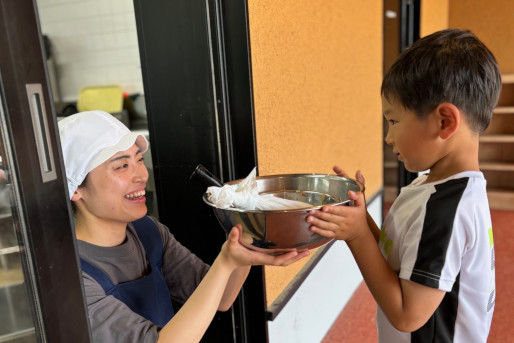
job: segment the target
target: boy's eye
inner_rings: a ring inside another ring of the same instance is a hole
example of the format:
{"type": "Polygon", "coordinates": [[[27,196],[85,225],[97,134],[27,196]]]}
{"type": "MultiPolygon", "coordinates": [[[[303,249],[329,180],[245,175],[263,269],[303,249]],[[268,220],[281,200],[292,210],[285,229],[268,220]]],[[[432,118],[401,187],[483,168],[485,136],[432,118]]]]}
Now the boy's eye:
{"type": "Polygon", "coordinates": [[[392,125],[394,125],[399,122],[397,120],[389,119],[388,122],[392,125]]]}

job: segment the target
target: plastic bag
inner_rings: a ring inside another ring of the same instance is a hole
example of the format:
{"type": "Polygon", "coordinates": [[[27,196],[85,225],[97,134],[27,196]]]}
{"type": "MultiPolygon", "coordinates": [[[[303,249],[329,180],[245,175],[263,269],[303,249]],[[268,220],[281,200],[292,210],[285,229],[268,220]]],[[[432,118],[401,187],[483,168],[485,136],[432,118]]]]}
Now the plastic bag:
{"type": "Polygon", "coordinates": [[[240,183],[233,185],[225,185],[221,187],[212,186],[207,189],[208,196],[208,200],[217,207],[224,209],[232,207],[244,210],[278,210],[299,209],[311,207],[311,204],[304,202],[286,199],[274,196],[273,194],[259,194],[257,189],[256,174],[256,168],[254,168],[250,174],[240,183]]]}

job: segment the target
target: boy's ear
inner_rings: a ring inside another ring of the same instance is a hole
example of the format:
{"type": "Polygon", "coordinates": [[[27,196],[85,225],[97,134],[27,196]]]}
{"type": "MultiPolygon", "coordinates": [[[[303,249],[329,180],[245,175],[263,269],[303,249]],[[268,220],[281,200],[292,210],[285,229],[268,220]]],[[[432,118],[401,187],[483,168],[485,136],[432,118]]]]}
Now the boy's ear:
{"type": "Polygon", "coordinates": [[[439,137],[443,139],[447,139],[453,136],[457,131],[460,126],[461,122],[461,113],[459,109],[454,105],[450,103],[441,103],[436,107],[435,113],[437,117],[439,128],[439,137]]]}

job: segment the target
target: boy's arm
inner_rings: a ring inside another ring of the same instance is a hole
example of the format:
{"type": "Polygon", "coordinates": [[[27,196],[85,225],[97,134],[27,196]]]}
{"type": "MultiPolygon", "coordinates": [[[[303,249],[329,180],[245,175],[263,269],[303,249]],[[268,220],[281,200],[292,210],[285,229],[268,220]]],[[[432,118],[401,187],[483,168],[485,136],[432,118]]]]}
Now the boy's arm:
{"type": "Polygon", "coordinates": [[[377,242],[378,244],[381,232],[382,231],[378,227],[373,219],[367,210],[366,211],[366,217],[367,223],[372,234],[376,242],[377,242]]]}
{"type": "Polygon", "coordinates": [[[412,332],[424,325],[439,305],[445,295],[444,291],[429,287],[407,280],[400,279],[396,273],[390,268],[380,251],[370,230],[367,234],[349,241],[348,245],[357,263],[367,285],[375,299],[390,322],[395,328],[401,331],[412,332]]]}
{"type": "Polygon", "coordinates": [[[344,206],[325,206],[322,211],[314,210],[306,220],[312,224],[311,231],[327,237],[345,240],[349,247],[357,263],[365,281],[376,301],[392,325],[399,330],[411,332],[421,327],[430,317],[443,299],[446,292],[406,280],[401,279],[390,267],[380,251],[374,233],[379,231],[377,226],[375,231],[369,224],[370,218],[366,211],[363,193],[349,192],[350,197],[354,200],[355,206],[350,207],[344,206]]]}

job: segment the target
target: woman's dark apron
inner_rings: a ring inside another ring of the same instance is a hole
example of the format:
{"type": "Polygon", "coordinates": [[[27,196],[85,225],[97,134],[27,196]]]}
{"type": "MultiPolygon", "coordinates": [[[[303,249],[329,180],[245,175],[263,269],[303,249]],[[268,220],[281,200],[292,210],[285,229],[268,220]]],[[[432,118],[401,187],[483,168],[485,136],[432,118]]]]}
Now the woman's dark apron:
{"type": "Polygon", "coordinates": [[[169,291],[164,277],[162,273],[162,266],[163,244],[160,234],[155,224],[149,217],[146,216],[136,221],[132,222],[139,239],[143,245],[145,251],[150,265],[150,270],[148,274],[138,279],[114,285],[108,275],[104,272],[90,263],[81,258],[80,260],[82,271],[94,278],[102,287],[107,295],[111,295],[127,305],[131,310],[157,325],[163,327],[171,319],[174,314],[169,291]]]}

